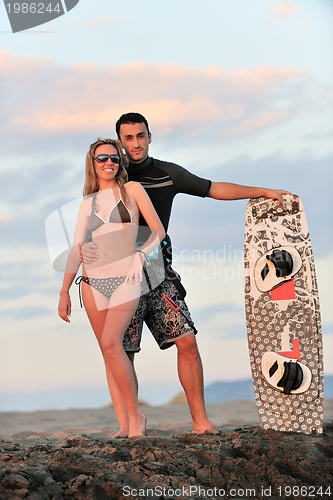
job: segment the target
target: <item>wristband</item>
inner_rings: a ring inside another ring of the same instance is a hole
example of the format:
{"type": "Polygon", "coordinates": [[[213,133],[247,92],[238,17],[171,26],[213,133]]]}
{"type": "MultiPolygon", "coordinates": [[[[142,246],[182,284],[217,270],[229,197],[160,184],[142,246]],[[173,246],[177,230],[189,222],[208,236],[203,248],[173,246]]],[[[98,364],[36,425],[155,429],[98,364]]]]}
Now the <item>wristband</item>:
{"type": "Polygon", "coordinates": [[[143,250],[138,249],[137,248],[136,253],[139,252],[143,254],[144,256],[144,263],[147,265],[145,266],[150,266],[150,263],[146,254],[143,250]]]}
{"type": "Polygon", "coordinates": [[[60,291],[59,295],[61,296],[62,294],[67,293],[70,297],[69,292],[70,291],[60,291]]]}

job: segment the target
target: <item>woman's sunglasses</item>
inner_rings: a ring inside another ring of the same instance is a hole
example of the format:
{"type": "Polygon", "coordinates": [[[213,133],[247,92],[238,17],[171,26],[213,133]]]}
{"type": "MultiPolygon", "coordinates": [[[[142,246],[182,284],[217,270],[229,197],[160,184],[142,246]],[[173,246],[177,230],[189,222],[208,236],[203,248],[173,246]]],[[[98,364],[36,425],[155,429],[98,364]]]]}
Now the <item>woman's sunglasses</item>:
{"type": "Polygon", "coordinates": [[[100,154],[96,156],[98,157],[94,157],[94,161],[95,160],[99,163],[106,163],[109,158],[110,158],[111,162],[115,164],[119,164],[120,163],[120,159],[118,155],[114,154],[110,155],[104,154],[100,154]]]}

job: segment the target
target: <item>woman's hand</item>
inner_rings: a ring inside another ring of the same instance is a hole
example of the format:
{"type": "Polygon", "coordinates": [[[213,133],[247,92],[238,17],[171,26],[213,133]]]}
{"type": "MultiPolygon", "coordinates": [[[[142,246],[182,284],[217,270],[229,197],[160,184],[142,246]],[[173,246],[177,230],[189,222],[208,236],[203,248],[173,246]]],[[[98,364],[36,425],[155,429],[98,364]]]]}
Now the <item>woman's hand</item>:
{"type": "Polygon", "coordinates": [[[70,297],[68,292],[62,292],[59,299],[58,309],[58,313],[61,318],[65,321],[69,323],[70,323],[70,321],[69,317],[71,314],[71,302],[70,297]]]}
{"type": "Polygon", "coordinates": [[[136,285],[139,285],[142,280],[142,272],[144,260],[144,253],[140,251],[137,251],[134,256],[134,258],[131,266],[126,276],[124,284],[128,283],[132,285],[134,280],[136,285]]]}

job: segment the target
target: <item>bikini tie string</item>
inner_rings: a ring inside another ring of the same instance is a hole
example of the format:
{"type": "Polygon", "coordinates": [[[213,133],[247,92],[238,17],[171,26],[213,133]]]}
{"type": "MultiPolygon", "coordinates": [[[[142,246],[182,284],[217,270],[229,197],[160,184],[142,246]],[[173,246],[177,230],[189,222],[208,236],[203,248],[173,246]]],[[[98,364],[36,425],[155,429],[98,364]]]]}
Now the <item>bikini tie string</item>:
{"type": "Polygon", "coordinates": [[[83,308],[81,294],[81,285],[82,281],[83,281],[88,284],[89,284],[89,278],[85,276],[80,276],[75,279],[75,284],[79,286],[79,294],[80,304],[81,308],[83,308]]]}

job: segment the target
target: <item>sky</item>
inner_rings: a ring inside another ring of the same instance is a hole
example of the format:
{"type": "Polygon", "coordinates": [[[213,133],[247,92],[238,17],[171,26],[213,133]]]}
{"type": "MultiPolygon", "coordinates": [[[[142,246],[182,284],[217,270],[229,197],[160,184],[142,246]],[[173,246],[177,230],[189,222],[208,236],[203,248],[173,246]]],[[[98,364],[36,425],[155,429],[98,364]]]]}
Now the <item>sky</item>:
{"type": "MultiPolygon", "coordinates": [[[[103,362],[85,313],[80,310],[76,289],[71,291],[74,307],[70,326],[57,317],[57,302],[63,276],[52,268],[45,233],[45,221],[56,209],[82,197],[86,150],[96,137],[115,137],[114,123],[123,112],[138,111],[147,117],[152,133],[151,156],[179,164],[198,175],[212,180],[287,189],[301,196],[305,209],[315,257],[322,316],[326,374],[333,374],[333,315],[329,280],[333,270],[332,220],[333,98],[333,7],[330,0],[216,0],[196,1],[125,0],[121,2],[80,0],[77,6],[60,18],[23,32],[12,34],[4,3],[0,5],[1,158],[0,167],[1,300],[0,409],[9,411],[109,404],[103,362]]],[[[186,299],[199,332],[197,339],[204,366],[205,383],[250,378],[244,309],[243,246],[246,200],[225,202],[178,195],[174,203],[169,232],[173,243],[175,268],[181,273],[188,292],[186,299]]],[[[148,331],[144,331],[142,351],[136,357],[141,397],[152,404],[163,404],[181,389],[178,381],[175,348],[160,352],[148,331]]]]}

